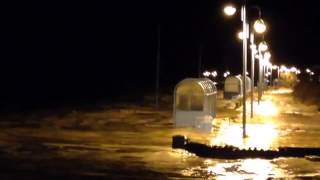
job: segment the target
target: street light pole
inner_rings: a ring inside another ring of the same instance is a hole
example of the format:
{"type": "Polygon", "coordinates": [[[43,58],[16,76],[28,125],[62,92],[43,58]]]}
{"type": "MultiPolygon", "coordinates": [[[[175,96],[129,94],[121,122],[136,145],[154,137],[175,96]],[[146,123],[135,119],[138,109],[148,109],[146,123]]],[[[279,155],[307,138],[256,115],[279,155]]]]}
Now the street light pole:
{"type": "Polygon", "coordinates": [[[243,31],[242,31],[244,36],[243,37],[243,65],[242,80],[242,84],[243,102],[243,117],[242,115],[243,123],[243,138],[247,137],[246,136],[246,81],[247,63],[247,39],[248,33],[247,29],[248,25],[246,21],[246,0],[244,0],[243,3],[241,10],[241,17],[243,29],[243,31]]]}
{"type": "Polygon", "coordinates": [[[159,106],[159,87],[160,81],[159,83],[160,79],[160,23],[157,27],[157,49],[156,66],[156,76],[155,93],[155,100],[156,108],[160,107],[159,106]]]}
{"type": "MultiPolygon", "coordinates": [[[[243,118],[242,116],[243,122],[243,138],[247,137],[246,136],[246,91],[247,93],[246,82],[247,62],[247,39],[249,39],[249,24],[247,23],[246,6],[246,0],[242,1],[241,11],[242,31],[243,54],[243,60],[242,85],[242,92],[243,112],[243,118]]],[[[255,21],[254,26],[255,29],[257,33],[261,33],[265,32],[266,28],[265,24],[261,18],[261,13],[260,8],[258,8],[259,12],[259,19],[255,21]]],[[[232,16],[236,13],[236,8],[231,5],[225,6],[224,13],[228,16],[232,16]]],[[[253,61],[254,61],[254,56],[252,57],[253,61]]],[[[252,66],[254,69],[254,62],[252,66]]],[[[252,73],[252,76],[254,76],[254,73],[252,73]]],[[[251,108],[252,110],[253,112],[253,108],[251,108]]]]}
{"type": "Polygon", "coordinates": [[[261,48],[259,45],[258,49],[259,57],[259,72],[258,87],[258,103],[260,104],[261,99],[262,95],[262,79],[263,71],[262,73],[263,69],[262,62],[263,57],[262,56],[261,48]]]}
{"type": "Polygon", "coordinates": [[[253,109],[254,93],[254,73],[255,59],[256,47],[254,43],[254,33],[252,33],[250,34],[251,50],[251,82],[252,80],[251,87],[251,118],[253,118],[253,109]]]}

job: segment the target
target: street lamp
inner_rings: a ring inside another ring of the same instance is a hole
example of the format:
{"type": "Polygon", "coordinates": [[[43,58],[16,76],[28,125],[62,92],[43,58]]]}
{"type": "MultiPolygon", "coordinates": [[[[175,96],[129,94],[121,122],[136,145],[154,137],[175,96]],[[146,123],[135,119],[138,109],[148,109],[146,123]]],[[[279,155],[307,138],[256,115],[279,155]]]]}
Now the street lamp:
{"type": "Polygon", "coordinates": [[[211,73],[209,71],[205,71],[204,73],[203,71],[203,76],[207,78],[209,78],[209,77],[211,73]]]}
{"type": "Polygon", "coordinates": [[[213,71],[211,74],[214,78],[217,77],[218,73],[217,75],[217,71],[213,71]]]}
{"type": "Polygon", "coordinates": [[[309,75],[309,81],[312,81],[312,76],[314,75],[314,71],[313,73],[308,67],[306,70],[307,75],[308,73],[309,75]]]}
{"type": "Polygon", "coordinates": [[[224,13],[228,16],[233,16],[235,14],[236,10],[236,8],[232,5],[228,5],[224,7],[224,13]]]}
{"type": "Polygon", "coordinates": [[[261,18],[260,16],[260,19],[256,20],[253,26],[254,26],[255,31],[260,34],[264,33],[266,30],[266,26],[264,22],[261,18]]]}
{"type": "Polygon", "coordinates": [[[268,46],[266,42],[265,41],[261,41],[263,42],[260,42],[258,46],[259,62],[259,71],[258,88],[258,103],[260,103],[262,95],[262,91],[263,79],[261,78],[265,78],[263,76],[263,69],[264,57],[262,53],[268,50],[268,46]]]}
{"type": "MultiPolygon", "coordinates": [[[[244,0],[242,5],[241,7],[241,11],[242,31],[242,35],[240,32],[238,35],[239,38],[242,39],[242,87],[243,106],[242,118],[243,132],[243,138],[246,137],[246,82],[247,62],[247,40],[249,37],[249,24],[247,23],[246,6],[246,1],[244,0]]],[[[263,22],[261,18],[259,20],[255,22],[254,26],[255,30],[259,33],[263,33],[266,29],[266,27],[263,22]]],[[[228,5],[224,7],[224,12],[227,16],[231,16],[236,13],[236,9],[234,6],[228,5]]],[[[251,45],[253,45],[254,44],[253,33],[250,34],[251,45]]],[[[252,55],[253,61],[254,59],[254,55],[252,55]]],[[[261,14],[260,10],[259,12],[259,16],[261,14]]]]}
{"type": "MultiPolygon", "coordinates": [[[[253,111],[254,91],[254,74],[255,60],[255,56],[257,53],[256,44],[255,46],[254,39],[254,33],[252,30],[250,34],[250,38],[251,60],[251,81],[252,79],[251,88],[251,118],[253,118],[253,111]]],[[[253,27],[255,32],[259,34],[261,34],[265,32],[266,30],[266,26],[264,23],[264,22],[261,17],[261,9],[257,6],[255,6],[259,13],[259,19],[254,22],[253,27]]],[[[264,47],[263,47],[264,49],[266,48],[264,47]]]]}
{"type": "Polygon", "coordinates": [[[228,72],[227,70],[226,73],[225,71],[223,75],[224,77],[224,78],[228,77],[230,74],[229,70],[228,72]]]}
{"type": "Polygon", "coordinates": [[[237,35],[240,40],[243,40],[244,35],[242,31],[240,33],[239,31],[237,35]]]}
{"type": "Polygon", "coordinates": [[[278,65],[273,65],[272,68],[273,70],[277,70],[277,78],[279,81],[280,75],[280,70],[278,65]]]}

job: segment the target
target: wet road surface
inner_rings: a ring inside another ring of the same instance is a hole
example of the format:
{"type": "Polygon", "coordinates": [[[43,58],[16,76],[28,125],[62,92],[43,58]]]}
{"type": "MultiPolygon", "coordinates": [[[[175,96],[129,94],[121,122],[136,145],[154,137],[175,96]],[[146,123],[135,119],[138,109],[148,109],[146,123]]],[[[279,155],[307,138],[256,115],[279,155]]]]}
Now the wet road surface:
{"type": "Polygon", "coordinates": [[[185,135],[196,141],[214,145],[232,145],[242,148],[275,149],[280,146],[307,147],[320,147],[320,114],[315,106],[308,106],[294,101],[289,90],[279,90],[266,93],[260,105],[255,104],[255,117],[248,120],[247,131],[249,137],[243,141],[242,136],[241,107],[235,110],[231,103],[220,99],[218,115],[214,122],[214,127],[211,133],[204,132],[192,129],[174,127],[171,108],[166,107],[156,111],[153,107],[131,105],[109,106],[103,110],[95,112],[82,112],[76,111],[62,115],[52,115],[39,118],[36,114],[26,117],[24,121],[14,122],[4,119],[0,120],[0,155],[2,167],[0,175],[0,179],[20,178],[44,179],[91,177],[106,179],[223,179],[239,179],[294,178],[307,177],[320,178],[320,161],[311,161],[305,158],[280,158],[271,160],[257,159],[244,159],[228,160],[200,158],[181,150],[171,150],[171,139],[173,135],[180,134],[185,135]]]}

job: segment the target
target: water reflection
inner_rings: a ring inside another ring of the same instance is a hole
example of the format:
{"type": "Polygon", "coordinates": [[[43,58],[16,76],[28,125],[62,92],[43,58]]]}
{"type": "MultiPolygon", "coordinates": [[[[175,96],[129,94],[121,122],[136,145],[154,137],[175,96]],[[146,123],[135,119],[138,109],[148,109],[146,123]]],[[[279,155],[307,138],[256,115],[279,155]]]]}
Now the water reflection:
{"type": "Polygon", "coordinates": [[[223,123],[217,134],[213,139],[212,137],[210,144],[213,145],[232,145],[241,148],[250,148],[265,149],[263,150],[269,149],[274,147],[274,142],[278,136],[278,132],[274,125],[270,123],[260,124],[248,124],[247,127],[247,132],[248,138],[244,139],[242,137],[242,125],[240,124],[233,124],[223,123]]]}
{"type": "Polygon", "coordinates": [[[270,160],[256,159],[247,159],[243,160],[234,162],[218,163],[213,165],[209,165],[207,168],[207,174],[215,176],[215,179],[266,179],[272,177],[276,177],[283,176],[284,174],[281,170],[276,167],[270,160]]]}

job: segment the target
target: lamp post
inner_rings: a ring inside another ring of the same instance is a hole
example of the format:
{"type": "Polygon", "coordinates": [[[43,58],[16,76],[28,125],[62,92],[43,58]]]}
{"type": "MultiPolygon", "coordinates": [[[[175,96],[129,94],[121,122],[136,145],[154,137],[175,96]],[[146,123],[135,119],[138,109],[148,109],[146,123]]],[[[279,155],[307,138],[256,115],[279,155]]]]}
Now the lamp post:
{"type": "MultiPolygon", "coordinates": [[[[242,61],[243,66],[242,71],[243,69],[242,76],[242,90],[243,88],[242,95],[242,100],[244,104],[243,106],[243,110],[242,114],[243,114],[242,118],[243,126],[243,138],[247,137],[246,136],[246,81],[247,61],[247,46],[248,26],[246,16],[246,0],[243,0],[243,3],[241,7],[241,11],[242,31],[242,36],[243,56],[243,63],[242,61]]],[[[236,10],[236,8],[230,5],[229,5],[224,8],[224,13],[228,16],[232,16],[235,14],[236,10]]]]}
{"type": "MultiPolygon", "coordinates": [[[[246,0],[242,1],[241,11],[242,31],[243,32],[238,34],[238,37],[242,39],[243,60],[242,65],[243,66],[242,70],[242,86],[243,92],[242,90],[243,112],[243,117],[242,115],[243,123],[243,138],[247,137],[246,136],[246,83],[247,61],[247,40],[249,37],[249,23],[247,23],[246,4],[246,0]]],[[[254,79],[254,60],[256,51],[253,49],[254,41],[254,36],[252,32],[250,35],[251,48],[252,52],[251,57],[252,61],[251,62],[251,77],[253,81],[252,85],[251,86],[251,117],[253,117],[253,101],[254,79]]],[[[260,8],[256,8],[259,10],[259,19],[254,22],[253,26],[254,28],[257,33],[261,33],[265,32],[266,28],[265,24],[261,18],[261,13],[260,8]]],[[[224,7],[224,12],[227,16],[231,16],[235,14],[236,10],[236,8],[230,5],[224,7]]]]}
{"type": "MultiPolygon", "coordinates": [[[[254,92],[254,74],[255,60],[255,56],[257,52],[255,43],[254,42],[254,35],[253,30],[250,35],[250,40],[251,46],[250,44],[251,52],[251,77],[252,81],[251,86],[251,118],[253,118],[253,110],[254,92]]],[[[261,10],[259,7],[255,6],[259,13],[259,19],[255,21],[254,25],[253,25],[255,32],[259,33],[260,34],[264,33],[266,31],[266,27],[262,19],[261,18],[261,10]]]]}
{"type": "MultiPolygon", "coordinates": [[[[280,73],[279,66],[277,65],[273,65],[272,68],[273,70],[277,70],[277,78],[279,82],[280,73]]],[[[276,85],[274,84],[273,84],[274,86],[276,85]]]]}
{"type": "MultiPolygon", "coordinates": [[[[247,137],[246,136],[246,83],[247,55],[247,46],[248,30],[248,26],[246,16],[246,0],[243,0],[243,3],[241,7],[241,14],[242,28],[243,36],[242,40],[243,52],[243,63],[242,61],[243,66],[242,71],[243,69],[242,76],[242,89],[243,89],[242,93],[243,109],[242,115],[243,133],[243,138],[247,137]]],[[[236,8],[230,5],[229,5],[224,8],[225,15],[231,16],[235,14],[236,10],[236,8]]]]}
{"type": "Polygon", "coordinates": [[[266,51],[267,51],[268,47],[267,43],[264,41],[260,42],[260,43],[258,47],[259,61],[259,71],[258,88],[258,103],[260,104],[261,99],[262,95],[262,91],[263,79],[261,78],[264,78],[263,75],[264,74],[263,69],[263,65],[264,57],[262,53],[266,51]]]}

